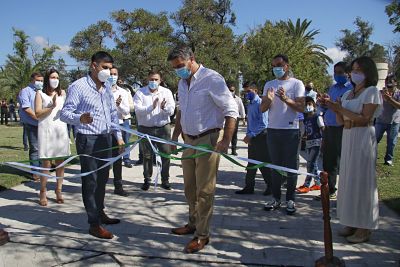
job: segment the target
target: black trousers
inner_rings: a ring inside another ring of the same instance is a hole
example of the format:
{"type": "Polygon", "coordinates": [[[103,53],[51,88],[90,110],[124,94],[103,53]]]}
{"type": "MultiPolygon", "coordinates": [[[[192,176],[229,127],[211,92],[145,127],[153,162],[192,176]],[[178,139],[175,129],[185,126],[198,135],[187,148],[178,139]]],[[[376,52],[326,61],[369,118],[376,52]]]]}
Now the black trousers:
{"type": "MultiPolygon", "coordinates": [[[[82,195],[83,201],[88,217],[88,223],[93,226],[100,225],[100,215],[104,209],[104,201],[106,184],[109,177],[109,168],[106,167],[91,174],[82,177],[82,195]]],[[[90,154],[93,156],[100,158],[108,158],[112,155],[110,150],[93,153],[93,152],[109,148],[111,147],[111,134],[91,135],[87,135],[78,133],[76,139],[76,146],[78,154],[90,154]]],[[[81,173],[89,172],[103,166],[106,162],[91,158],[85,157],[80,157],[81,173]]]]}
{"type": "Polygon", "coordinates": [[[323,167],[324,171],[328,172],[328,182],[330,194],[335,193],[336,191],[337,176],[339,168],[341,151],[342,141],[342,137],[343,127],[339,126],[339,127],[329,126],[324,129],[322,152],[323,152],[323,167]]]}
{"type": "Polygon", "coordinates": [[[239,120],[237,119],[236,121],[235,130],[234,130],[231,142],[231,148],[232,152],[236,152],[237,146],[237,140],[238,140],[237,136],[238,134],[239,120]]]}
{"type": "MultiPolygon", "coordinates": [[[[145,182],[150,182],[153,172],[153,161],[154,153],[148,141],[145,140],[140,143],[140,147],[142,148],[143,156],[143,173],[145,182]]],[[[167,140],[171,140],[171,128],[169,124],[161,127],[150,127],[138,126],[138,130],[139,132],[157,137],[167,140]]],[[[161,176],[162,182],[169,180],[170,159],[165,158],[161,156],[162,163],[161,176]]],[[[160,152],[166,153],[170,153],[170,145],[161,143],[153,142],[153,145],[157,147],[160,152]]]]}
{"type": "MultiPolygon", "coordinates": [[[[122,187],[122,158],[120,158],[120,159],[113,163],[113,171],[114,179],[113,181],[115,189],[121,189],[122,187]]],[[[112,136],[112,146],[114,147],[118,145],[116,137],[113,134],[112,136]]],[[[115,157],[119,155],[119,150],[120,149],[116,148],[112,150],[112,156],[115,157]]]]}
{"type": "MultiPolygon", "coordinates": [[[[248,158],[264,162],[271,163],[267,145],[267,131],[266,129],[256,136],[252,138],[248,147],[248,158]]],[[[245,182],[246,182],[245,188],[250,190],[254,190],[255,182],[255,177],[258,169],[247,169],[245,182]]],[[[271,186],[271,169],[264,167],[259,168],[267,187],[271,186]]],[[[256,166],[252,163],[248,163],[247,167],[256,166]]]]}

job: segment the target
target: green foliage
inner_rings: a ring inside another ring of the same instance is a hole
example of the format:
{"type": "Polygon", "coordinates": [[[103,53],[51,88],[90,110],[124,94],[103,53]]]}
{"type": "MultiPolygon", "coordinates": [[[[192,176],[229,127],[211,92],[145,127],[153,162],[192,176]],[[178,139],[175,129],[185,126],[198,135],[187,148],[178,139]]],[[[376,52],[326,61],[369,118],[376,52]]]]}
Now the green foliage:
{"type": "Polygon", "coordinates": [[[373,26],[368,22],[363,20],[358,16],[354,22],[354,24],[356,27],[356,31],[352,31],[348,29],[341,30],[343,36],[336,42],[336,46],[347,53],[347,57],[343,60],[350,62],[354,59],[361,56],[368,56],[372,58],[377,62],[382,62],[386,61],[386,53],[384,47],[379,44],[374,43],[369,40],[373,32],[373,26]]]}
{"type": "Polygon", "coordinates": [[[395,27],[393,31],[395,33],[399,33],[400,31],[400,2],[397,0],[393,0],[390,4],[386,6],[385,11],[389,18],[389,23],[395,27]]]}
{"type": "Polygon", "coordinates": [[[20,89],[26,87],[30,81],[30,75],[34,72],[40,72],[44,74],[45,71],[51,67],[55,67],[62,66],[63,60],[57,62],[54,58],[54,52],[59,49],[57,46],[44,47],[41,53],[36,52],[33,46],[29,41],[29,37],[23,30],[13,29],[15,41],[14,42],[14,53],[7,55],[5,66],[0,72],[0,94],[5,97],[15,99],[20,89]],[[28,53],[29,49],[33,52],[28,53]]]}
{"type": "Polygon", "coordinates": [[[274,56],[278,54],[287,54],[293,75],[304,82],[312,81],[317,89],[324,91],[331,83],[331,79],[328,75],[326,69],[328,64],[332,62],[331,59],[324,54],[325,47],[313,43],[315,35],[319,34],[319,30],[307,30],[312,21],[303,20],[302,22],[298,19],[295,25],[291,20],[274,23],[267,21],[264,25],[252,30],[248,35],[243,50],[244,58],[241,69],[245,80],[255,81],[261,89],[265,82],[275,78],[272,73],[271,63],[274,56]]]}

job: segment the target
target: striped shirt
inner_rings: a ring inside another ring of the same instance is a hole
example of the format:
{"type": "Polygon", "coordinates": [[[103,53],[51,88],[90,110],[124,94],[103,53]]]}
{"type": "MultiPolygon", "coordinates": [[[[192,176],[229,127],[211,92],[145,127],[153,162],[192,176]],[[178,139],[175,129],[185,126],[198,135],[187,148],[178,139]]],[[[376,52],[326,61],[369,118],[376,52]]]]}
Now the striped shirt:
{"type": "Polygon", "coordinates": [[[105,83],[103,87],[97,91],[96,84],[89,75],[76,81],[69,86],[65,103],[60,116],[61,120],[69,124],[76,125],[76,130],[78,133],[92,135],[104,134],[113,132],[117,139],[123,140],[120,130],[112,126],[111,123],[119,124],[118,116],[114,99],[109,83],[105,83]],[[83,113],[90,113],[90,115],[93,119],[93,122],[89,124],[83,124],[80,122],[80,118],[83,113]]]}

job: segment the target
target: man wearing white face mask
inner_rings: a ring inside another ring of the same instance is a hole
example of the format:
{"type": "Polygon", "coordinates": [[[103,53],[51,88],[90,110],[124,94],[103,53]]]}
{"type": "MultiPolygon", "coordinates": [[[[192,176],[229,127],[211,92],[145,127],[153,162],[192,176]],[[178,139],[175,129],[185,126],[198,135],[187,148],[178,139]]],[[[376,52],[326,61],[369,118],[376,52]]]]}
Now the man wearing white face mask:
{"type": "MultiPolygon", "coordinates": [[[[171,91],[164,87],[160,86],[161,80],[161,76],[159,72],[155,71],[150,71],[148,77],[148,85],[139,89],[134,96],[134,106],[138,122],[138,131],[142,133],[158,137],[166,140],[170,140],[171,136],[170,118],[173,114],[175,109],[175,102],[171,91]]],[[[153,159],[154,155],[150,144],[146,141],[140,143],[143,153],[143,167],[144,183],[142,186],[142,190],[148,190],[150,186],[150,183],[153,170],[153,159]]],[[[171,189],[169,182],[169,174],[170,160],[166,158],[162,157],[162,163],[161,178],[162,182],[161,187],[167,190],[171,189]]],[[[166,144],[154,143],[161,152],[168,153],[170,152],[170,146],[166,144]]]]}
{"type": "MultiPolygon", "coordinates": [[[[114,98],[117,110],[119,121],[120,126],[129,129],[130,127],[130,112],[129,97],[131,97],[126,90],[122,88],[117,85],[118,75],[118,71],[116,67],[112,67],[110,71],[110,76],[108,82],[112,85],[111,88],[114,98]]],[[[122,159],[120,159],[113,164],[114,184],[115,189],[113,193],[123,196],[129,195],[123,190],[122,179],[122,159]]],[[[125,143],[129,143],[129,138],[126,132],[122,131],[122,136],[125,143]]],[[[117,140],[113,135],[112,140],[112,147],[117,146],[117,140]]],[[[118,155],[118,150],[114,148],[113,153],[114,157],[118,155]]],[[[125,166],[132,168],[132,166],[130,162],[127,162],[125,166]]]]}
{"type": "MultiPolygon", "coordinates": [[[[60,116],[61,120],[65,122],[76,126],[76,147],[78,154],[87,154],[99,158],[111,158],[111,145],[112,141],[111,134],[115,136],[117,143],[120,147],[120,153],[124,150],[123,146],[124,144],[120,130],[111,124],[119,124],[118,116],[114,98],[111,91],[110,84],[106,82],[110,75],[110,70],[114,61],[111,55],[106,52],[100,51],[92,55],[89,75],[78,80],[71,84],[68,90],[66,100],[60,116]]],[[[82,196],[84,204],[88,217],[88,222],[90,225],[89,233],[96,237],[106,239],[111,239],[114,235],[101,226],[101,224],[116,224],[121,221],[118,219],[112,219],[107,216],[104,211],[104,205],[105,189],[109,174],[109,168],[98,169],[103,166],[106,162],[94,158],[84,157],[80,157],[81,169],[81,173],[97,171],[82,177],[82,196]]]]}
{"type": "MultiPolygon", "coordinates": [[[[42,74],[36,72],[31,74],[31,83],[25,88],[21,90],[18,97],[18,101],[20,105],[20,111],[19,109],[20,118],[23,124],[24,129],[27,134],[29,146],[29,158],[32,162],[30,164],[34,166],[39,166],[38,157],[38,122],[37,118],[35,114],[35,98],[37,90],[42,90],[44,78],[42,74]]],[[[35,181],[40,178],[36,175],[34,173],[33,178],[35,181]]]]}

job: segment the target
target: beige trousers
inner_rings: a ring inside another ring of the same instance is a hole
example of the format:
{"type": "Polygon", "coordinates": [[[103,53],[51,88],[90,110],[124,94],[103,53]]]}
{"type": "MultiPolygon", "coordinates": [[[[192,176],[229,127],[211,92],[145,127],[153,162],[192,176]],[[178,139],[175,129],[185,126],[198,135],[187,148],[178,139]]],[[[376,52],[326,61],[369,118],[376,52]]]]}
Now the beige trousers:
{"type": "MultiPolygon", "coordinates": [[[[214,197],[216,186],[216,178],[220,159],[220,155],[215,153],[209,153],[201,157],[193,159],[186,159],[182,161],[184,180],[184,191],[189,207],[189,220],[188,225],[191,227],[196,228],[195,236],[201,239],[209,237],[210,220],[213,212],[214,197]]],[[[185,143],[194,146],[202,144],[207,144],[213,146],[214,148],[222,135],[223,131],[209,134],[197,139],[191,139],[185,135],[185,143]]],[[[186,149],[183,153],[183,158],[200,152],[193,149],[186,149]]]]}

